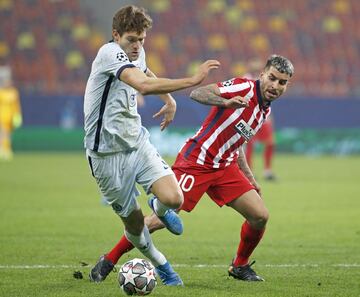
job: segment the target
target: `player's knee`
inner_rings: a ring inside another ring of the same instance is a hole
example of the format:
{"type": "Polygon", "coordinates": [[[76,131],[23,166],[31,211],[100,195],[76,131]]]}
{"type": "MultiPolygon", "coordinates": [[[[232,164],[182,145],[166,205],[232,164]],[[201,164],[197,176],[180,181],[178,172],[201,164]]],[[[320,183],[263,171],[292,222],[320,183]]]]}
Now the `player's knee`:
{"type": "Polygon", "coordinates": [[[126,226],[126,230],[131,234],[137,236],[139,236],[142,232],[144,228],[144,224],[143,222],[139,222],[139,224],[133,225],[128,225],[126,226]]]}
{"type": "Polygon", "coordinates": [[[165,197],[162,199],[159,198],[161,202],[167,206],[168,207],[174,209],[179,209],[182,205],[184,200],[183,195],[180,189],[178,190],[176,190],[169,192],[166,193],[165,197]]]}
{"type": "Polygon", "coordinates": [[[170,203],[169,207],[171,207],[173,209],[178,209],[182,206],[184,199],[183,195],[181,191],[182,190],[178,190],[173,192],[170,198],[170,203]]]}
{"type": "Polygon", "coordinates": [[[125,228],[130,234],[137,236],[141,234],[143,230],[145,225],[144,218],[142,214],[141,210],[135,210],[130,216],[126,218],[122,218],[123,222],[124,222],[125,228]]]}
{"type": "Polygon", "coordinates": [[[265,228],[266,225],[269,218],[269,213],[267,209],[265,209],[258,213],[257,213],[255,217],[250,222],[253,227],[257,229],[261,229],[265,228]]]}

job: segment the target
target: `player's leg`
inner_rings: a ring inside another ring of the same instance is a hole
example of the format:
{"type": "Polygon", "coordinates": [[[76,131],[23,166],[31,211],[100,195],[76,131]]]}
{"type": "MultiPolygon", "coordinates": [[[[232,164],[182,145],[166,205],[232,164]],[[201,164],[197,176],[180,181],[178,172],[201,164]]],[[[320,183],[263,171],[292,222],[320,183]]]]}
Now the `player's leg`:
{"type": "MultiPolygon", "coordinates": [[[[159,218],[166,226],[170,230],[181,233],[183,228],[181,220],[177,214],[172,210],[178,208],[182,204],[183,198],[182,194],[178,186],[173,172],[168,164],[164,161],[150,142],[146,140],[136,153],[136,165],[135,169],[136,173],[136,182],[141,185],[148,194],[151,192],[160,198],[151,198],[150,203],[151,207],[159,218]]],[[[166,263],[154,262],[155,268],[163,283],[167,285],[184,285],[178,274],[173,270],[170,264],[166,261],[166,263]]],[[[150,236],[150,232],[145,224],[143,238],[148,238],[151,247],[150,236]]],[[[127,238],[134,246],[138,248],[137,244],[127,231],[125,234],[127,238]]],[[[149,250],[151,253],[155,253],[155,247],[149,250]]],[[[147,255],[151,261],[151,255],[147,255]]]]}
{"type": "MultiPolygon", "coordinates": [[[[178,274],[174,270],[163,254],[157,249],[153,243],[148,229],[144,222],[144,217],[138,204],[136,207],[127,217],[123,211],[121,218],[125,227],[125,234],[120,242],[127,245],[127,251],[135,247],[146,257],[150,260],[155,267],[158,274],[165,285],[173,286],[182,285],[184,284],[178,274]]],[[[90,280],[97,282],[103,281],[112,270],[116,262],[112,260],[111,251],[110,254],[103,255],[90,272],[90,280]]],[[[112,252],[119,246],[117,246],[112,252]]]]}
{"type": "MultiPolygon", "coordinates": [[[[177,180],[179,180],[181,187],[184,187],[184,202],[181,208],[189,212],[194,208],[211,183],[211,178],[216,179],[218,176],[208,175],[196,176],[195,174],[191,174],[188,170],[187,166],[181,166],[181,158],[178,158],[173,167],[173,171],[175,175],[177,180]]],[[[106,258],[110,260],[115,264],[118,262],[122,255],[134,248],[132,244],[128,240],[124,234],[120,240],[113,248],[113,249],[106,254],[106,258]]],[[[145,217],[145,223],[151,233],[164,228],[165,226],[153,212],[153,213],[145,217]]]]}
{"type": "Polygon", "coordinates": [[[5,160],[11,160],[13,156],[13,154],[11,142],[11,131],[12,133],[11,123],[7,123],[5,122],[0,125],[2,126],[1,133],[1,142],[0,140],[1,148],[0,146],[1,158],[3,158],[5,160]]]}
{"type": "Polygon", "coordinates": [[[158,217],[168,230],[174,234],[178,235],[182,234],[183,230],[183,225],[181,220],[179,216],[177,215],[176,210],[181,207],[183,200],[183,196],[181,191],[173,174],[159,178],[156,182],[154,182],[151,188],[151,191],[154,195],[154,197],[150,198],[148,202],[150,207],[153,211],[158,217]]]}
{"type": "Polygon", "coordinates": [[[236,256],[229,269],[229,274],[238,279],[249,281],[255,281],[262,280],[251,268],[249,262],[249,258],[252,253],[260,241],[265,229],[266,222],[268,218],[268,212],[264,205],[263,201],[243,173],[235,163],[223,169],[223,174],[211,188],[207,192],[211,199],[220,206],[226,205],[234,209],[246,218],[246,222],[242,226],[240,234],[240,241],[237,250],[236,256]]]}
{"type": "MultiPolygon", "coordinates": [[[[125,235],[123,235],[117,244],[106,254],[106,258],[111,261],[114,265],[118,262],[121,257],[121,256],[130,251],[134,248],[133,244],[127,239],[125,235]]],[[[150,233],[152,233],[156,231],[165,227],[164,225],[154,213],[153,213],[148,216],[145,217],[145,224],[148,228],[150,233]]]]}
{"type": "Polygon", "coordinates": [[[136,177],[136,182],[142,185],[147,194],[151,193],[155,195],[154,197],[150,198],[148,202],[150,207],[164,224],[168,230],[175,234],[180,235],[183,231],[183,226],[180,218],[174,210],[179,209],[183,202],[183,196],[173,172],[170,167],[161,157],[155,148],[150,142],[146,142],[139,150],[139,155],[143,160],[142,165],[136,177]]]}
{"type": "Polygon", "coordinates": [[[122,217],[125,227],[125,235],[128,240],[146,257],[150,260],[155,267],[156,271],[164,284],[172,286],[183,285],[183,283],[179,276],[173,269],[162,253],[157,250],[151,239],[150,233],[147,227],[144,223],[144,218],[141,210],[137,209],[132,212],[128,217],[122,217]]]}
{"type": "Polygon", "coordinates": [[[257,275],[250,267],[249,260],[250,256],[258,245],[264,233],[269,214],[264,204],[262,199],[255,190],[252,190],[247,192],[240,197],[227,204],[246,218],[246,220],[242,226],[240,234],[240,242],[238,246],[237,253],[229,270],[229,274],[240,279],[252,281],[262,281],[263,279],[257,275]]]}
{"type": "MultiPolygon", "coordinates": [[[[90,167],[101,191],[103,196],[122,220],[125,226],[125,234],[129,242],[140,250],[143,254],[151,260],[155,267],[161,271],[165,269],[168,272],[166,280],[162,279],[166,285],[182,285],[182,281],[169,264],[164,256],[157,250],[152,242],[148,229],[144,224],[144,218],[141,210],[136,198],[140,193],[136,188],[135,182],[138,175],[143,167],[144,160],[139,152],[135,151],[128,154],[120,153],[103,156],[97,154],[93,152],[87,151],[88,158],[90,167]]],[[[111,271],[114,264],[104,255],[91,270],[89,275],[91,280],[97,282],[103,281],[111,271]]]]}
{"type": "Polygon", "coordinates": [[[228,205],[244,216],[246,220],[242,226],[240,238],[241,238],[236,258],[234,260],[234,265],[243,265],[248,264],[250,256],[262,238],[269,215],[268,211],[265,206],[262,199],[255,190],[251,190],[229,203],[228,205]]]}

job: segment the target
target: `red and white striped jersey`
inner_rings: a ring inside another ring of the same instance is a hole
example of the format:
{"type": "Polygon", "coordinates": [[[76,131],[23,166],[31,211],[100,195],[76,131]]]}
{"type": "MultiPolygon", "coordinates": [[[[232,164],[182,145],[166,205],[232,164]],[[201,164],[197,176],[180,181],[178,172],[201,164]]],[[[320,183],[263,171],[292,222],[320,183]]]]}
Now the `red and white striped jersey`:
{"type": "Polygon", "coordinates": [[[245,108],[234,109],[224,108],[213,106],[203,124],[196,134],[187,140],[185,144],[180,151],[180,154],[189,161],[211,168],[221,168],[229,165],[237,160],[239,147],[246,142],[259,130],[263,123],[270,114],[271,109],[269,104],[265,106],[260,90],[260,80],[255,81],[244,78],[235,78],[217,84],[222,97],[228,99],[237,96],[241,96],[249,100],[249,106],[245,108]]]}

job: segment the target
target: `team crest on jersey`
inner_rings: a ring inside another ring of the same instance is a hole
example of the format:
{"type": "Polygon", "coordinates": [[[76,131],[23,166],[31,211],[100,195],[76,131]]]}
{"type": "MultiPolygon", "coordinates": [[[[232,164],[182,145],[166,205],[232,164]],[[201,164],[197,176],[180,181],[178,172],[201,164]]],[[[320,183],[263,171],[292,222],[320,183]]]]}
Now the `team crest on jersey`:
{"type": "Polygon", "coordinates": [[[124,62],[129,61],[129,60],[126,54],[122,52],[118,52],[120,53],[117,53],[116,57],[120,62],[124,62]]]}
{"type": "Polygon", "coordinates": [[[254,128],[253,130],[248,123],[243,120],[242,120],[234,126],[236,130],[245,140],[247,143],[255,134],[254,128]]]}
{"type": "Polygon", "coordinates": [[[112,207],[115,212],[119,212],[123,209],[121,205],[117,203],[113,203],[112,206],[112,207]]]}
{"type": "Polygon", "coordinates": [[[234,78],[223,82],[222,84],[224,87],[228,87],[234,84],[234,78]]]}
{"type": "Polygon", "coordinates": [[[130,107],[134,107],[136,104],[136,94],[132,94],[130,97],[129,102],[130,107]]]}

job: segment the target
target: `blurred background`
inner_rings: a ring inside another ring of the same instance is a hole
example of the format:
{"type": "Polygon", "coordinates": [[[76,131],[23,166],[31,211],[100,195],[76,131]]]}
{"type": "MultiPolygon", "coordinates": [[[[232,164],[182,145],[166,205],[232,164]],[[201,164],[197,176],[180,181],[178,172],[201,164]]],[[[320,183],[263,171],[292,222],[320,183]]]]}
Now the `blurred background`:
{"type": "MultiPolygon", "coordinates": [[[[273,107],[277,151],[316,155],[325,154],[360,154],[360,0],[275,0],[271,1],[255,0],[171,0],[125,1],[104,0],[100,1],[82,0],[0,0],[0,81],[12,76],[13,85],[19,92],[22,115],[22,122],[12,135],[12,144],[14,151],[64,151],[83,150],[82,110],[84,89],[93,60],[100,46],[111,39],[112,16],[124,4],[135,4],[145,7],[153,19],[153,29],[149,32],[145,45],[148,67],[159,76],[175,78],[190,75],[196,65],[209,58],[221,61],[221,69],[213,71],[205,83],[225,80],[249,73],[256,76],[269,55],[276,53],[288,57],[295,65],[295,74],[288,91],[273,107]]],[[[195,132],[208,112],[209,108],[193,102],[188,97],[190,90],[173,93],[178,103],[178,112],[171,128],[161,134],[158,128],[159,122],[151,118],[161,105],[161,100],[148,95],[139,109],[145,126],[151,130],[153,141],[163,155],[175,155],[185,139],[195,132]]]]}

